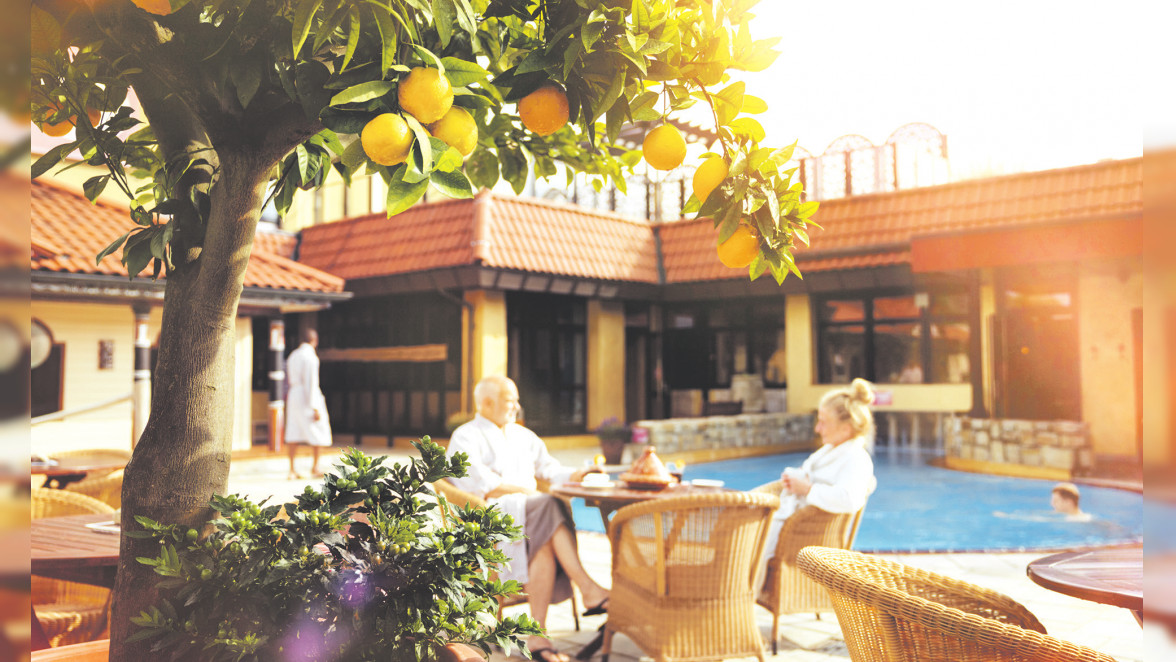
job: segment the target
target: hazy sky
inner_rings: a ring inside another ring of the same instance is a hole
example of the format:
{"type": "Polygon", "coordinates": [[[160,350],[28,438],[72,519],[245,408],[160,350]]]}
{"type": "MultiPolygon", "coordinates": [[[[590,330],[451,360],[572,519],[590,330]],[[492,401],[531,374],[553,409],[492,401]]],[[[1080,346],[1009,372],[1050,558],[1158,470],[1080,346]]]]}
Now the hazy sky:
{"type": "Polygon", "coordinates": [[[765,98],[770,110],[760,117],[772,146],[798,141],[811,152],[818,155],[839,135],[860,134],[877,144],[884,142],[893,130],[910,122],[928,122],[947,135],[950,160],[954,178],[1065,166],[1142,154],[1143,111],[1139,105],[1143,80],[1139,32],[1142,15],[1136,0],[1112,3],[1087,1],[991,0],[984,2],[912,0],[764,0],[754,8],[753,37],[781,36],[784,53],[768,71],[748,77],[749,92],[765,98]]]}

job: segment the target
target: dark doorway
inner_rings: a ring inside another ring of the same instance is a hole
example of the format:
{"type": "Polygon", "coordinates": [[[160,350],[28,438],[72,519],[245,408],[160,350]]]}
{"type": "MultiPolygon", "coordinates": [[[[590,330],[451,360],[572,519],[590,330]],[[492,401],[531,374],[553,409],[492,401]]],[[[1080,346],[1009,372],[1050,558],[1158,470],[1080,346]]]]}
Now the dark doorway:
{"type": "Polygon", "coordinates": [[[35,417],[56,412],[62,410],[62,398],[64,382],[64,344],[58,343],[53,345],[47,357],[42,364],[32,370],[30,375],[31,397],[31,416],[35,417]]]}
{"type": "Polygon", "coordinates": [[[625,374],[625,420],[631,422],[650,418],[648,404],[652,395],[649,389],[652,382],[649,376],[649,334],[648,329],[629,327],[626,331],[625,374]]]}
{"type": "Polygon", "coordinates": [[[539,434],[568,434],[584,432],[586,424],[586,382],[587,376],[586,353],[586,305],[583,299],[565,296],[511,292],[506,297],[508,324],[508,374],[517,384],[526,425],[539,434]]]}

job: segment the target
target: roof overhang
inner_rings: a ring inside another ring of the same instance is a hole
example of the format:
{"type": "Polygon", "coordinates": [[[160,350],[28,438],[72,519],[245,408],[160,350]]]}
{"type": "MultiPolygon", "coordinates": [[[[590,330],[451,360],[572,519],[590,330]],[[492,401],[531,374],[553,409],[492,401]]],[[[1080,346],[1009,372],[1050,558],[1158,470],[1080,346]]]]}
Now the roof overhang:
{"type": "Polygon", "coordinates": [[[562,294],[604,299],[657,299],[661,287],[655,284],[605,280],[495,268],[478,265],[464,265],[455,267],[351,280],[345,286],[358,297],[369,297],[396,294],[444,290],[496,290],[562,294]]]}
{"type": "Polygon", "coordinates": [[[1129,215],[958,233],[948,233],[913,237],[911,242],[912,270],[917,273],[941,272],[1055,262],[1072,262],[1090,259],[1143,255],[1143,220],[1139,213],[1129,215]]]}
{"type": "MultiPolygon", "coordinates": [[[[31,274],[31,295],[33,299],[44,299],[99,303],[131,303],[144,302],[162,305],[164,299],[165,281],[146,278],[129,279],[121,276],[34,271],[31,274]]],[[[325,309],[335,302],[350,299],[353,295],[349,292],[323,292],[247,287],[242,291],[239,307],[243,310],[252,308],[278,311],[282,312],[325,309]]]]}

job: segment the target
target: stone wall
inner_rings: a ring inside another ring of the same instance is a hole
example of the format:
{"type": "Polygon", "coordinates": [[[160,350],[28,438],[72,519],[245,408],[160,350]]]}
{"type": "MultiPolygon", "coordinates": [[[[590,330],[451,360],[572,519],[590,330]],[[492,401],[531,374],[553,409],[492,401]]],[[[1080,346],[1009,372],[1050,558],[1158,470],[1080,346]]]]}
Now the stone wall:
{"type": "Polygon", "coordinates": [[[763,446],[795,446],[797,450],[807,450],[813,447],[815,421],[813,414],[753,413],[730,416],[715,416],[700,418],[684,418],[638,421],[633,426],[645,429],[648,434],[648,442],[656,447],[659,454],[663,454],[700,450],[763,446]]]}
{"type": "Polygon", "coordinates": [[[976,419],[965,417],[954,417],[945,422],[945,456],[969,460],[1065,470],[1075,474],[1087,473],[1093,463],[1093,453],[1089,428],[1086,423],[1069,421],[1035,421],[1004,419],[976,419]]]}

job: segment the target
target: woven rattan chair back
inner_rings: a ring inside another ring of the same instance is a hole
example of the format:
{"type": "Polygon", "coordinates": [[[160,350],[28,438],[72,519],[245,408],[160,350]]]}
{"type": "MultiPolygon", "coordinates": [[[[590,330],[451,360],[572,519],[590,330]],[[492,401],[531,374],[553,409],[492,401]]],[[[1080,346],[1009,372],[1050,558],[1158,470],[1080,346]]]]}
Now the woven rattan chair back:
{"type": "Polygon", "coordinates": [[[1114,659],[1093,650],[1049,637],[1039,620],[1022,605],[1000,593],[962,581],[881,558],[845,550],[812,546],[802,549],[797,560],[800,569],[829,590],[850,657],[856,662],[942,661],[947,662],[1014,661],[1050,662],[1069,661],[1110,662],[1114,659]]]}
{"type": "MultiPolygon", "coordinates": [[[[479,496],[456,487],[445,478],[432,483],[435,492],[444,496],[451,506],[462,507],[469,505],[481,507],[488,505],[486,500],[479,496]]],[[[498,618],[501,622],[503,608],[525,603],[529,600],[525,590],[508,597],[499,597],[498,618]]],[[[579,602],[573,589],[570,599],[575,630],[580,631],[579,612],[579,602]]],[[[443,512],[443,517],[448,517],[450,513],[443,512]]],[[[542,483],[539,488],[543,489],[544,485],[542,483]]]]}
{"type": "MultiPolygon", "coordinates": [[[[817,614],[834,610],[828,591],[806,576],[796,565],[796,558],[802,548],[811,545],[848,549],[852,548],[865,507],[850,514],[832,513],[807,505],[788,518],[779,532],[773,557],[768,559],[764,582],[757,597],[757,603],[773,614],[772,637],[773,655],[778,653],[780,615],[808,612],[817,614]]],[[[752,492],[780,495],[783,486],[779,480],[753,489],[752,492]]]]}
{"type": "Polygon", "coordinates": [[[85,514],[95,514],[114,513],[114,508],[107,504],[87,495],[59,489],[47,488],[31,488],[31,497],[32,519],[85,514]]]}
{"type": "Polygon", "coordinates": [[[771,515],[780,503],[774,495],[739,492],[723,492],[656,499],[623,507],[616,512],[608,528],[612,552],[612,583],[602,651],[607,659],[614,633],[626,634],[644,653],[660,661],[707,660],[751,656],[764,660],[764,645],[754,617],[755,577],[764,549],[771,515]]]}
{"type": "Polygon", "coordinates": [[[111,506],[116,509],[121,507],[121,493],[125,469],[118,469],[106,475],[95,478],[88,477],[78,482],[67,485],[64,489],[68,491],[87,495],[111,506]]]}

